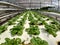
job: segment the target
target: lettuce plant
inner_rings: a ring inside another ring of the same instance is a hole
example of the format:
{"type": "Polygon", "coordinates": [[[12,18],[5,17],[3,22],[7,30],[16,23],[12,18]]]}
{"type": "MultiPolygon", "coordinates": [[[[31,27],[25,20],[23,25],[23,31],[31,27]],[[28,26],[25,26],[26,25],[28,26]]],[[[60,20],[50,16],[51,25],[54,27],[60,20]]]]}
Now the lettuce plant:
{"type": "Polygon", "coordinates": [[[45,25],[46,31],[50,34],[52,34],[55,38],[57,36],[56,32],[58,31],[58,27],[57,29],[56,25],[45,25]]]}
{"type": "Polygon", "coordinates": [[[40,39],[42,38],[37,37],[33,37],[30,41],[31,41],[31,45],[48,45],[48,42],[44,40],[40,39]]]}
{"type": "Polygon", "coordinates": [[[14,35],[22,35],[23,33],[23,31],[24,27],[22,26],[18,26],[20,25],[16,26],[15,27],[11,29],[11,34],[14,35]]]}
{"type": "Polygon", "coordinates": [[[7,31],[7,26],[5,24],[4,26],[0,26],[0,34],[4,32],[6,29],[7,31]]]}
{"type": "Polygon", "coordinates": [[[17,45],[21,44],[21,39],[19,38],[15,38],[17,39],[13,38],[13,39],[5,38],[5,42],[0,44],[1,45],[17,45]]]}
{"type": "Polygon", "coordinates": [[[34,35],[39,35],[40,33],[38,26],[35,25],[31,25],[30,28],[29,28],[25,30],[29,33],[27,34],[34,35]]]}

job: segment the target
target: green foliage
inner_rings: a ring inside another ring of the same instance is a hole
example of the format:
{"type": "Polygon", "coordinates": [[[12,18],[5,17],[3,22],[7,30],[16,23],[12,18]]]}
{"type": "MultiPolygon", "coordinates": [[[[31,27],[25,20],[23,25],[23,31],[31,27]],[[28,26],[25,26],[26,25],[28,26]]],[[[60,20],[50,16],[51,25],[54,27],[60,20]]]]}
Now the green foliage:
{"type": "Polygon", "coordinates": [[[37,37],[33,37],[30,41],[31,41],[31,45],[48,45],[48,41],[47,43],[46,41],[41,39],[42,38],[37,37]]]}
{"type": "Polygon", "coordinates": [[[22,15],[20,14],[10,20],[8,21],[8,25],[12,25],[16,23],[13,23],[22,15]]]}
{"type": "Polygon", "coordinates": [[[33,20],[33,19],[32,15],[29,15],[28,19],[29,21],[33,20]]]}
{"type": "Polygon", "coordinates": [[[33,18],[30,22],[30,25],[38,25],[38,22],[37,24],[38,20],[33,20],[33,18]]]}
{"type": "Polygon", "coordinates": [[[11,21],[10,19],[8,22],[8,25],[12,25],[13,23],[12,19],[11,21]]]}
{"type": "Polygon", "coordinates": [[[8,21],[9,22],[5,24],[7,25],[4,25],[0,26],[0,34],[4,32],[6,29],[7,31],[7,26],[9,25],[16,24],[14,23],[17,19],[18,17],[19,19],[20,15],[17,15],[17,16],[8,21]]]}
{"type": "Polygon", "coordinates": [[[21,44],[21,39],[19,38],[14,39],[16,38],[11,39],[7,38],[6,38],[4,43],[0,44],[1,45],[17,45],[21,44]]]}
{"type": "Polygon", "coordinates": [[[58,35],[56,33],[59,29],[55,26],[57,25],[52,24],[50,25],[45,25],[46,31],[50,34],[51,34],[55,37],[58,35]]]}
{"type": "Polygon", "coordinates": [[[58,29],[60,30],[60,22],[59,22],[55,20],[54,19],[52,23],[51,21],[51,24],[55,24],[58,29]]]}
{"type": "Polygon", "coordinates": [[[14,35],[22,35],[23,33],[23,31],[24,27],[20,25],[19,25],[15,26],[15,27],[11,29],[11,34],[14,35]]]}
{"type": "Polygon", "coordinates": [[[54,19],[53,18],[49,18],[47,16],[42,15],[35,12],[32,12],[35,18],[36,17],[38,20],[37,21],[32,19],[30,23],[30,25],[34,25],[37,24],[41,25],[45,25],[46,31],[50,34],[52,34],[55,38],[57,36],[56,32],[60,30],[60,23],[54,19]],[[47,25],[49,24],[44,21],[48,21],[48,20],[52,20],[53,22],[52,21],[50,25],[47,25]],[[42,20],[44,19],[42,18],[48,18],[47,20],[42,20]]]}
{"type": "Polygon", "coordinates": [[[0,26],[0,34],[4,32],[6,29],[7,31],[7,26],[5,24],[4,26],[0,26]]]}
{"type": "Polygon", "coordinates": [[[29,28],[25,30],[29,33],[27,34],[34,35],[39,35],[40,33],[38,26],[35,25],[31,25],[30,28],[29,28]]]}
{"type": "MultiPolygon", "coordinates": [[[[55,37],[58,35],[55,33],[60,30],[60,23],[59,22],[49,18],[47,20],[42,20],[47,17],[32,11],[32,14],[31,14],[31,11],[26,12],[26,13],[21,20],[19,20],[19,23],[10,30],[11,31],[12,36],[15,36],[15,35],[21,36],[23,34],[23,30],[24,30],[24,25],[27,18],[27,14],[29,14],[28,20],[31,22],[29,24],[30,24],[30,27],[25,30],[26,30],[29,35],[31,35],[31,36],[34,35],[35,36],[35,35],[39,35],[40,33],[39,27],[38,27],[39,25],[45,25],[46,30],[45,31],[47,31],[47,33],[48,33],[52,35],[55,37]],[[51,24],[48,25],[46,22],[46,21],[48,21],[48,20],[52,20],[53,22],[51,22],[51,24]],[[34,19],[34,17],[37,18],[37,20],[34,19]],[[32,15],[32,14],[34,14],[32,15]],[[33,16],[34,15],[34,17],[33,16]]],[[[16,39],[14,38],[12,39],[7,38],[5,39],[6,40],[5,43],[0,44],[0,45],[20,45],[22,43],[20,38],[16,38],[16,39]]],[[[39,37],[34,37],[30,40],[31,41],[31,45],[48,45],[48,43],[45,40],[43,40],[40,38],[39,37]]],[[[15,18],[13,18],[10,20],[8,21],[8,25],[11,25],[14,24],[14,23],[20,16],[17,16],[15,18]]],[[[7,26],[6,25],[0,26],[0,34],[6,30],[7,30],[7,26]]],[[[20,14],[23,15],[24,13],[20,14]]]]}
{"type": "Polygon", "coordinates": [[[22,19],[21,18],[21,22],[20,20],[19,23],[11,29],[11,33],[14,37],[14,35],[18,35],[18,36],[23,34],[24,25],[27,18],[27,15],[24,15],[22,19]]]}

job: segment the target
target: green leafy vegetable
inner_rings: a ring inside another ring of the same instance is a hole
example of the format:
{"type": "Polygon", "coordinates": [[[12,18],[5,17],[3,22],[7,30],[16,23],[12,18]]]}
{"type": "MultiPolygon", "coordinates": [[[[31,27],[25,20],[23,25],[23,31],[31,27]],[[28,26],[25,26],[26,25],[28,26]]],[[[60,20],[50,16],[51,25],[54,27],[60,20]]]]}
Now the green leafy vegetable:
{"type": "Polygon", "coordinates": [[[7,31],[7,26],[5,24],[4,26],[0,26],[0,34],[4,32],[6,29],[7,31]]]}
{"type": "Polygon", "coordinates": [[[23,31],[24,27],[22,26],[18,26],[20,25],[16,26],[15,27],[11,29],[11,34],[13,35],[17,35],[15,34],[19,35],[22,35],[23,33],[23,31]]]}
{"type": "Polygon", "coordinates": [[[34,35],[39,35],[40,33],[38,26],[35,25],[31,25],[30,28],[29,28],[25,30],[29,33],[27,34],[34,35]]]}
{"type": "Polygon", "coordinates": [[[45,25],[46,31],[50,34],[52,34],[55,38],[57,36],[56,32],[58,31],[58,27],[57,29],[56,25],[45,25]]]}
{"type": "Polygon", "coordinates": [[[7,38],[5,39],[5,43],[1,43],[0,45],[17,45],[21,44],[21,39],[19,38],[14,39],[16,38],[11,39],[7,38]]]}
{"type": "Polygon", "coordinates": [[[48,45],[48,41],[47,43],[46,41],[41,39],[42,38],[37,37],[33,37],[30,41],[31,41],[31,45],[48,45]]]}

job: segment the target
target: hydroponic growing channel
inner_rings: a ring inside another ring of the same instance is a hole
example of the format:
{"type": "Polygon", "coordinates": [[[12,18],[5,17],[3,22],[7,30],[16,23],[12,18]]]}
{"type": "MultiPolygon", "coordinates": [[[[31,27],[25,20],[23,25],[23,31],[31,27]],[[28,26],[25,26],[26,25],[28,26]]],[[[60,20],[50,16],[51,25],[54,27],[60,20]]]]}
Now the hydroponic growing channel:
{"type": "Polygon", "coordinates": [[[19,15],[18,15],[15,17],[11,19],[7,22],[4,24],[0,26],[0,45],[53,45],[51,44],[56,45],[58,44],[55,43],[57,38],[59,39],[59,36],[58,36],[60,29],[60,23],[56,20],[54,19],[43,15],[33,11],[27,11],[23,13],[19,15]]]}

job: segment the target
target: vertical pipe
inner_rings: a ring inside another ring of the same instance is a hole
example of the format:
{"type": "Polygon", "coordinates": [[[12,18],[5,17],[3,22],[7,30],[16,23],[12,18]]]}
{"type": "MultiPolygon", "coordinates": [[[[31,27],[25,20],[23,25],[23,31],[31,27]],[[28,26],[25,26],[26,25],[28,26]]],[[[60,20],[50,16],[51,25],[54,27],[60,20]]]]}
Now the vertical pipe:
{"type": "MultiPolygon", "coordinates": [[[[52,0],[51,1],[51,6],[52,4],[52,0]]],[[[51,8],[50,9],[51,11],[51,8]]]]}
{"type": "Polygon", "coordinates": [[[31,0],[29,0],[29,8],[31,8],[31,0]]]}
{"type": "Polygon", "coordinates": [[[41,7],[41,1],[40,3],[40,9],[41,7]]]}
{"type": "Polygon", "coordinates": [[[32,0],[30,0],[30,10],[32,7],[31,6],[32,0]]]}
{"type": "Polygon", "coordinates": [[[52,0],[51,1],[51,6],[52,4],[52,0]]]}
{"type": "Polygon", "coordinates": [[[59,10],[59,0],[58,1],[58,12],[59,10]]]}

